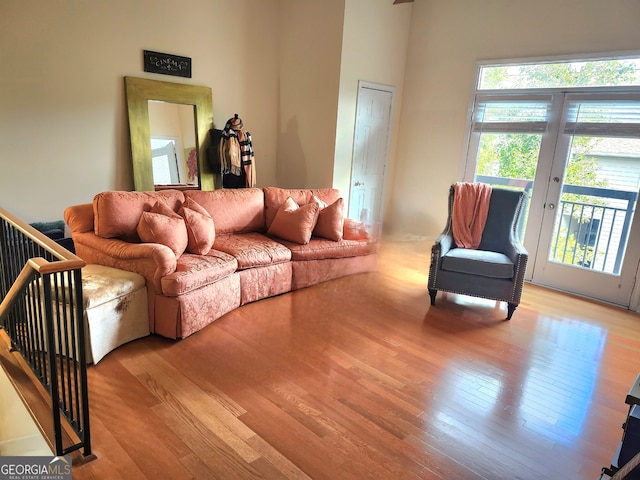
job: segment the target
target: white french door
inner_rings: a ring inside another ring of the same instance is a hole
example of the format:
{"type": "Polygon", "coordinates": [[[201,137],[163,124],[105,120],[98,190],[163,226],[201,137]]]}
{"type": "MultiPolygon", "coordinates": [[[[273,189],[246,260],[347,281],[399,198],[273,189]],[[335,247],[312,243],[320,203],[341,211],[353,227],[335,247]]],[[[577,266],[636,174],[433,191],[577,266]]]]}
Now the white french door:
{"type": "Polygon", "coordinates": [[[640,178],[640,95],[615,93],[606,94],[553,92],[549,94],[504,96],[479,95],[476,100],[469,152],[475,155],[473,176],[468,171],[465,177],[494,184],[527,190],[531,197],[527,212],[523,241],[529,253],[527,279],[534,283],[627,307],[630,303],[640,257],[640,222],[634,221],[640,178]]]}
{"type": "Polygon", "coordinates": [[[640,95],[627,95],[565,94],[560,123],[546,191],[537,252],[533,264],[532,278],[533,282],[627,307],[629,307],[640,257],[640,233],[638,222],[634,221],[640,176],[640,95]]]}

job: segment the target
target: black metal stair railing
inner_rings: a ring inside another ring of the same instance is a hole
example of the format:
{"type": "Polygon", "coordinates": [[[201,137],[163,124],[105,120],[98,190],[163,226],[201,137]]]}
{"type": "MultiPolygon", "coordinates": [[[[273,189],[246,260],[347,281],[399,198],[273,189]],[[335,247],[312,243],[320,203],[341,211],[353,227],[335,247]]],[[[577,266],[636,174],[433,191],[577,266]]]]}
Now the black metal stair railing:
{"type": "Polygon", "coordinates": [[[6,211],[0,208],[0,292],[2,300],[0,304],[0,328],[4,329],[11,342],[11,350],[18,353],[47,392],[50,401],[53,432],[45,432],[51,447],[58,457],[81,449],[85,459],[92,458],[86,356],[86,342],[81,270],[85,262],[6,211]]]}

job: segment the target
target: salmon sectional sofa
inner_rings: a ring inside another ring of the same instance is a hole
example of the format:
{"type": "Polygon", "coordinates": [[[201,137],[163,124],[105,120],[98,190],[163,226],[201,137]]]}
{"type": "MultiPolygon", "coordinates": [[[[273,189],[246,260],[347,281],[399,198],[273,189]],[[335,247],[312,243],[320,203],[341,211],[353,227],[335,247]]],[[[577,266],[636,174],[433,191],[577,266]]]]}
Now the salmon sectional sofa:
{"type": "Polygon", "coordinates": [[[344,204],[338,189],[306,189],[296,190],[267,187],[261,188],[143,192],[108,191],[96,195],[91,203],[68,207],[64,214],[72,236],[77,255],[89,264],[98,264],[138,273],[146,279],[150,332],[174,339],[184,338],[200,330],[226,313],[244,304],[309,286],[346,275],[376,270],[377,264],[377,243],[360,222],[343,218],[344,204]]]}

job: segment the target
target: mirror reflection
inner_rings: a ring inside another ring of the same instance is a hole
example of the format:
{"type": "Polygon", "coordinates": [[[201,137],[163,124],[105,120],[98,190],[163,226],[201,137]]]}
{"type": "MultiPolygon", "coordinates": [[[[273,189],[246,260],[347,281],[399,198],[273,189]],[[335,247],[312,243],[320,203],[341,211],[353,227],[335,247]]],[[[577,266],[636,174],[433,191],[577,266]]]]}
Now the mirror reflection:
{"type": "Polygon", "coordinates": [[[148,104],[150,137],[152,158],[153,181],[156,190],[164,188],[172,188],[178,185],[185,188],[198,188],[198,164],[195,131],[195,107],[191,105],[149,100],[148,104]]]}
{"type": "Polygon", "coordinates": [[[125,88],[129,128],[134,189],[138,191],[160,190],[168,188],[214,190],[216,178],[206,161],[206,154],[209,143],[209,131],[213,126],[212,103],[212,88],[199,86],[132,77],[125,77],[125,88]],[[152,159],[152,137],[153,149],[164,146],[164,151],[155,153],[156,159],[152,159]]]}

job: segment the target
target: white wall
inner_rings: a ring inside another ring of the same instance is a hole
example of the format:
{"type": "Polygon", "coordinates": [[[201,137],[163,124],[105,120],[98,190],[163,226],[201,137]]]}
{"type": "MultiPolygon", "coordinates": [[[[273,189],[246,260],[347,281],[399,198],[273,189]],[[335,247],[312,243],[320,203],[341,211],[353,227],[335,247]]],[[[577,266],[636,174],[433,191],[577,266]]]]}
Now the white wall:
{"type": "Polygon", "coordinates": [[[259,185],[275,184],[276,125],[278,96],[277,85],[277,44],[278,0],[235,0],[232,5],[223,0],[110,0],[106,2],[75,0],[0,1],[0,161],[0,205],[27,222],[63,219],[63,209],[72,204],[90,202],[95,194],[106,189],[133,189],[124,92],[124,76],[136,76],[212,87],[213,93],[214,123],[220,127],[235,113],[240,114],[254,141],[259,185]],[[142,52],[146,49],[192,57],[193,79],[143,73],[142,52]]]}
{"type": "Polygon", "coordinates": [[[346,0],[343,35],[339,98],[337,117],[335,159],[333,177],[333,186],[341,190],[345,199],[348,199],[352,160],[358,81],[361,80],[395,87],[393,119],[386,178],[388,188],[385,189],[386,197],[383,202],[383,218],[387,217],[385,213],[392,193],[390,188],[393,183],[396,147],[400,126],[400,119],[403,91],[406,56],[412,8],[412,3],[394,5],[390,0],[346,0]]]}
{"type": "Polygon", "coordinates": [[[503,59],[617,51],[640,50],[640,3],[636,0],[537,0],[533,2],[506,0],[414,0],[401,120],[402,129],[399,139],[392,205],[393,216],[390,230],[394,233],[412,233],[433,238],[443,229],[447,210],[446,201],[449,184],[457,180],[463,154],[467,112],[473,84],[476,60],[503,59]]]}
{"type": "Polygon", "coordinates": [[[318,188],[331,186],[335,146],[336,118],[340,73],[340,61],[345,0],[302,1],[298,0],[281,0],[279,22],[279,94],[280,106],[278,118],[278,139],[276,173],[276,185],[288,188],[318,188]]]}
{"type": "Polygon", "coordinates": [[[0,456],[49,456],[53,453],[26,407],[21,397],[18,393],[4,368],[0,366],[0,456]]]}

